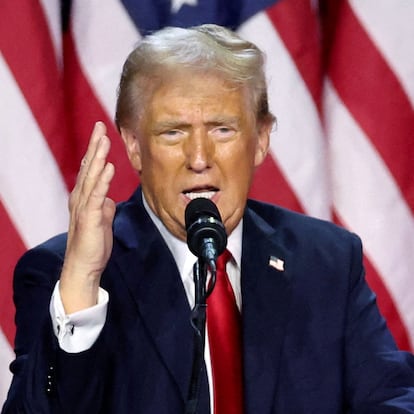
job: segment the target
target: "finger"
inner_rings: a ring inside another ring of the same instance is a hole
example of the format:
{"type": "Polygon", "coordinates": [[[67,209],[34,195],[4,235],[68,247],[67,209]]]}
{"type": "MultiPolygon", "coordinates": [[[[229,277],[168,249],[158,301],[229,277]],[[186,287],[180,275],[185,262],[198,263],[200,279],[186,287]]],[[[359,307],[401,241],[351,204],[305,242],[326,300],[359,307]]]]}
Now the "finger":
{"type": "Polygon", "coordinates": [[[75,199],[73,193],[70,195],[69,206],[70,206],[71,218],[69,225],[68,243],[72,235],[74,234],[75,228],[81,229],[86,224],[93,227],[99,225],[100,225],[113,217],[115,210],[115,202],[107,197],[111,182],[114,176],[115,170],[114,165],[108,162],[97,179],[87,199],[75,199]]]}
{"type": "Polygon", "coordinates": [[[78,175],[77,182],[82,183],[87,173],[91,163],[96,153],[101,137],[106,134],[106,127],[104,123],[100,121],[96,122],[91,135],[86,153],[85,154],[81,161],[81,164],[78,175]]]}
{"type": "Polygon", "coordinates": [[[106,159],[108,155],[111,145],[111,143],[108,137],[104,135],[100,138],[94,154],[89,164],[86,172],[83,179],[81,191],[82,196],[86,202],[94,189],[104,170],[105,166],[107,162],[106,159]]]}
{"type": "Polygon", "coordinates": [[[71,218],[69,228],[68,243],[70,243],[76,232],[78,235],[87,234],[81,229],[97,229],[103,225],[111,227],[115,211],[115,202],[111,199],[107,197],[111,182],[114,176],[115,170],[112,163],[107,163],[90,194],[87,201],[77,202],[71,212],[71,218]]]}
{"type": "Polygon", "coordinates": [[[108,162],[105,166],[97,180],[88,200],[88,209],[102,209],[106,201],[111,182],[113,178],[115,173],[115,169],[113,164],[108,162]]]}
{"type": "MultiPolygon", "coordinates": [[[[69,200],[69,210],[75,212],[76,208],[79,204],[84,204],[87,202],[88,192],[92,187],[90,182],[88,187],[84,189],[85,179],[91,174],[89,171],[95,160],[96,155],[101,142],[101,138],[106,132],[106,125],[102,122],[98,121],[95,125],[91,135],[87,150],[82,160],[80,170],[79,170],[75,186],[70,195],[69,200]],[[84,198],[82,202],[82,197],[84,198]]],[[[108,149],[105,149],[105,143],[104,146],[104,158],[105,158],[109,150],[110,144],[106,143],[108,149]]],[[[105,159],[100,164],[101,170],[105,164],[105,159]]],[[[96,171],[92,171],[92,174],[97,174],[96,171]]]]}

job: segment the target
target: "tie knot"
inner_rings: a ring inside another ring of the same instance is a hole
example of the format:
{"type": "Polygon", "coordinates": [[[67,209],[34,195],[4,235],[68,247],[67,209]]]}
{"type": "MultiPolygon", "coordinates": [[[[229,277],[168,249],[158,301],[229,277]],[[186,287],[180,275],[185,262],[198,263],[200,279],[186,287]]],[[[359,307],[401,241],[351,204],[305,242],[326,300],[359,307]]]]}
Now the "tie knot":
{"type": "Polygon", "coordinates": [[[231,258],[232,256],[230,252],[226,249],[217,259],[216,265],[217,269],[217,271],[225,271],[227,263],[231,258]]]}

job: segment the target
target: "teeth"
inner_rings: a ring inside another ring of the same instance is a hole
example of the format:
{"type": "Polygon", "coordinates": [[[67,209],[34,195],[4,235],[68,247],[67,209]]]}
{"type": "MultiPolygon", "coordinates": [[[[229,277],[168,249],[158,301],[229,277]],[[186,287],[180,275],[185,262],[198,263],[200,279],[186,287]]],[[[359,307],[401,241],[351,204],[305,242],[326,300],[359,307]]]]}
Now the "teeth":
{"type": "Polygon", "coordinates": [[[215,192],[216,191],[208,191],[204,192],[192,192],[186,193],[186,196],[192,200],[196,199],[197,198],[206,198],[210,199],[214,196],[215,192]]]}

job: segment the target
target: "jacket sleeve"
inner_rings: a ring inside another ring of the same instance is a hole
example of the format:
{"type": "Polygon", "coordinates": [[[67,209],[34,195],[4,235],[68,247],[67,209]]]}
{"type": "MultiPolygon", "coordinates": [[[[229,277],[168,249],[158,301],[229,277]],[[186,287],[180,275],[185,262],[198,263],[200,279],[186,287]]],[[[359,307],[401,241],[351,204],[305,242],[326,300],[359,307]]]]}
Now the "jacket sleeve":
{"type": "Polygon", "coordinates": [[[10,368],[13,374],[12,383],[5,403],[2,410],[2,414],[31,413],[75,413],[98,412],[103,390],[101,367],[99,363],[101,354],[95,345],[86,352],[70,354],[60,350],[53,328],[49,312],[49,305],[54,286],[59,277],[63,260],[63,253],[58,253],[59,249],[50,248],[50,244],[40,246],[27,252],[20,260],[15,269],[13,289],[16,312],[15,320],[16,324],[15,351],[16,357],[10,368]]]}
{"type": "Polygon", "coordinates": [[[345,373],[347,402],[350,404],[349,413],[355,414],[398,413],[414,413],[414,359],[412,354],[398,350],[382,316],[378,310],[375,296],[366,283],[362,263],[362,250],[359,239],[355,236],[353,244],[353,256],[349,289],[345,338],[345,373]]]}

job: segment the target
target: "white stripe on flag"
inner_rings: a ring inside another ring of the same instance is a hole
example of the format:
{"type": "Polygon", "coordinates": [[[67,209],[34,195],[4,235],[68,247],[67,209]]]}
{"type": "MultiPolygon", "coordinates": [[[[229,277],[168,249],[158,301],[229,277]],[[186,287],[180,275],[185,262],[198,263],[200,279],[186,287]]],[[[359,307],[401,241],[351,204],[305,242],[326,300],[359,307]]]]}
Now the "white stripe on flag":
{"type": "Polygon", "coordinates": [[[326,130],[330,139],[334,195],[334,205],[342,222],[350,229],[359,234],[363,240],[365,253],[381,275],[388,275],[383,280],[408,330],[412,342],[414,336],[414,308],[412,304],[412,295],[407,294],[407,289],[412,283],[412,276],[411,272],[414,267],[414,221],[410,210],[400,192],[398,187],[379,154],[351,116],[339,98],[331,83],[327,82],[324,106],[326,117],[326,130]]]}
{"type": "Polygon", "coordinates": [[[361,22],[378,49],[382,52],[388,63],[402,84],[414,108],[414,56],[412,42],[414,38],[414,26],[413,22],[414,10],[414,1],[400,0],[395,0],[391,2],[388,0],[348,0],[358,18],[361,22]]]}
{"type": "Polygon", "coordinates": [[[33,246],[49,237],[66,229],[68,224],[67,191],[58,167],[52,154],[40,131],[36,122],[2,55],[0,53],[0,83],[2,87],[2,93],[7,96],[7,100],[0,100],[0,130],[2,134],[0,142],[0,163],[1,167],[0,186],[0,197],[23,240],[27,247],[33,246]]]}
{"type": "Polygon", "coordinates": [[[42,7],[48,24],[50,36],[52,40],[54,46],[56,58],[60,68],[63,66],[62,47],[61,7],[60,2],[53,0],[39,0],[42,7]]]}
{"type": "Polygon", "coordinates": [[[85,74],[95,93],[111,119],[115,116],[116,92],[123,63],[128,55],[141,37],[121,2],[117,0],[107,0],[103,2],[96,0],[86,1],[74,0],[72,12],[73,32],[76,50],[85,74]]]}

